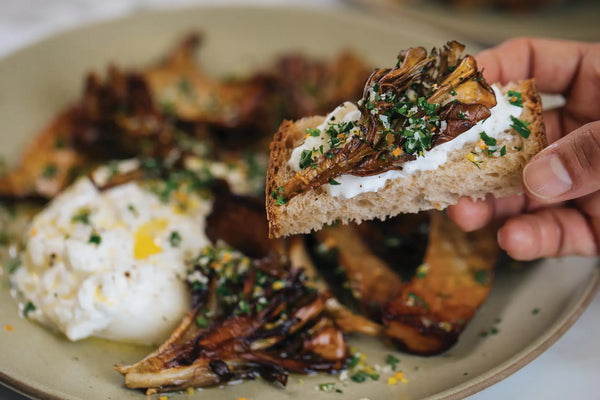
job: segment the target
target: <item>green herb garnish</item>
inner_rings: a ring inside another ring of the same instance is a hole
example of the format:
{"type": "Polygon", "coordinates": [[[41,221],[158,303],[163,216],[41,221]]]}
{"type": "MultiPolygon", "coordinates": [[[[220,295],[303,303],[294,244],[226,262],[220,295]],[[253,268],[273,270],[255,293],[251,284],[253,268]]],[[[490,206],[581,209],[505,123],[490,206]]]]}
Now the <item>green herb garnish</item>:
{"type": "Polygon", "coordinates": [[[478,270],[474,272],[474,278],[476,282],[482,285],[486,285],[489,283],[490,279],[488,271],[481,269],[483,270],[478,270]]]}
{"type": "Polygon", "coordinates": [[[340,185],[340,182],[337,181],[332,178],[331,177],[328,181],[329,184],[332,185],[340,185]]]}
{"type": "Polygon", "coordinates": [[[249,314],[251,313],[251,309],[249,303],[244,300],[240,300],[242,301],[239,301],[238,306],[240,314],[249,314]]]}
{"type": "Polygon", "coordinates": [[[409,306],[422,307],[428,310],[429,306],[420,296],[419,296],[412,292],[409,292],[407,296],[407,302],[409,306]]]}
{"type": "Polygon", "coordinates": [[[391,354],[388,354],[386,359],[386,363],[391,366],[393,371],[396,371],[397,364],[401,361],[398,358],[391,354]]]}
{"type": "Polygon", "coordinates": [[[355,367],[360,362],[361,356],[362,355],[359,351],[352,356],[352,357],[349,362],[348,367],[351,368],[355,367]]]}
{"type": "Polygon", "coordinates": [[[196,321],[197,326],[201,328],[207,328],[208,326],[208,320],[203,316],[197,316],[195,321],[196,321]]]}
{"type": "Polygon", "coordinates": [[[320,130],[316,128],[307,128],[307,130],[306,131],[309,136],[316,137],[320,136],[320,130]]]}
{"type": "Polygon", "coordinates": [[[181,244],[182,238],[178,231],[172,231],[169,239],[170,245],[173,247],[177,247],[181,244]]]}
{"type": "Polygon", "coordinates": [[[192,87],[188,79],[184,77],[182,77],[178,82],[177,86],[179,90],[183,93],[188,96],[191,96],[193,93],[192,87]]]}
{"type": "Polygon", "coordinates": [[[528,127],[530,123],[521,120],[512,116],[510,116],[511,119],[513,123],[511,126],[514,129],[524,138],[528,138],[531,132],[530,131],[528,127]]]}
{"type": "Polygon", "coordinates": [[[503,146],[500,150],[500,156],[505,156],[506,154],[506,146],[503,146]]]}
{"type": "Polygon", "coordinates": [[[28,301],[23,310],[23,316],[26,317],[31,312],[35,311],[36,309],[35,305],[30,301],[28,301]]]}
{"type": "Polygon", "coordinates": [[[66,147],[66,142],[64,137],[59,137],[55,140],[54,147],[57,149],[62,149],[66,147]]]}
{"type": "Polygon", "coordinates": [[[164,101],[160,103],[160,111],[167,116],[172,117],[176,116],[177,108],[174,102],[168,101],[164,101]]]}
{"type": "Polygon", "coordinates": [[[481,132],[480,133],[480,137],[487,146],[494,146],[497,144],[497,140],[494,138],[489,136],[483,131],[481,132]]]}
{"type": "Polygon", "coordinates": [[[58,171],[58,167],[54,164],[47,164],[43,170],[42,173],[42,177],[46,178],[47,179],[54,177],[57,173],[58,171]]]}
{"type": "Polygon", "coordinates": [[[311,150],[303,150],[301,154],[299,165],[300,169],[305,169],[311,166],[314,162],[312,155],[313,151],[311,150]]]}
{"type": "Polygon", "coordinates": [[[19,259],[14,258],[7,261],[6,268],[9,274],[11,274],[15,272],[20,265],[21,264],[19,259]]]}
{"type": "Polygon", "coordinates": [[[365,371],[360,371],[350,376],[350,379],[354,382],[360,383],[364,382],[368,378],[370,378],[375,381],[379,379],[379,375],[377,374],[370,374],[365,371]]]}
{"type": "Polygon", "coordinates": [[[89,242],[90,244],[94,244],[98,245],[101,243],[102,239],[100,235],[96,232],[95,231],[90,235],[89,242]]]}
{"type": "Polygon", "coordinates": [[[520,92],[509,90],[508,93],[508,97],[510,104],[520,107],[523,107],[522,98],[522,96],[520,92]]]}
{"type": "Polygon", "coordinates": [[[74,223],[80,223],[88,225],[90,223],[89,218],[90,214],[90,210],[89,209],[84,207],[85,208],[80,208],[73,216],[70,220],[74,223]]]}
{"type": "Polygon", "coordinates": [[[318,387],[320,391],[329,392],[331,392],[335,390],[335,383],[331,382],[327,383],[319,384],[318,387]]]}
{"type": "Polygon", "coordinates": [[[288,200],[284,197],[283,192],[284,194],[284,189],[282,185],[275,190],[273,190],[271,194],[272,198],[276,199],[275,205],[282,205],[286,204],[288,200]]]}

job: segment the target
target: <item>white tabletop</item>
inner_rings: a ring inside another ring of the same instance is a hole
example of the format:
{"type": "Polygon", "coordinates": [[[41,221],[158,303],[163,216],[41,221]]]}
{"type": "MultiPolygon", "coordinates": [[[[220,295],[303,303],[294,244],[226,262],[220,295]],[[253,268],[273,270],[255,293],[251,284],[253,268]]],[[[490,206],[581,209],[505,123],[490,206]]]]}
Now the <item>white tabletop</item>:
{"type": "MultiPolygon", "coordinates": [[[[556,399],[600,399],[600,395],[596,383],[600,376],[600,342],[597,335],[600,330],[600,296],[596,296],[581,318],[556,344],[534,361],[507,379],[471,397],[470,400],[539,399],[551,400],[556,399]]],[[[125,15],[144,8],[154,8],[167,7],[167,2],[163,0],[70,0],[22,0],[16,1],[0,0],[0,57],[28,44],[59,31],[94,21],[125,15]]],[[[292,3],[312,7],[331,8],[344,6],[342,0],[251,0],[252,3],[269,4],[292,3]]],[[[223,4],[224,2],[249,4],[240,0],[168,0],[168,7],[173,7],[201,3],[223,4]]],[[[24,400],[24,397],[0,385],[0,400],[24,400]]]]}

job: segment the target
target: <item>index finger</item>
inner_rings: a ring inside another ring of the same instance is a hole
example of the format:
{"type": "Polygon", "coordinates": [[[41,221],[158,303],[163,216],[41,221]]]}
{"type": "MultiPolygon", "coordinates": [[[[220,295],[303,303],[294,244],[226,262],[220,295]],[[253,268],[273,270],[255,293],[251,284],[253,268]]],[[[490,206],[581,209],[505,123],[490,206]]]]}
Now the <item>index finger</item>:
{"type": "Polygon", "coordinates": [[[577,78],[577,73],[585,51],[587,44],[578,42],[545,39],[527,38],[520,38],[507,41],[496,47],[480,52],[476,57],[478,67],[483,69],[483,75],[489,83],[498,82],[506,84],[512,81],[517,81],[531,78],[535,78],[538,89],[543,92],[561,94],[569,90],[577,78]]]}

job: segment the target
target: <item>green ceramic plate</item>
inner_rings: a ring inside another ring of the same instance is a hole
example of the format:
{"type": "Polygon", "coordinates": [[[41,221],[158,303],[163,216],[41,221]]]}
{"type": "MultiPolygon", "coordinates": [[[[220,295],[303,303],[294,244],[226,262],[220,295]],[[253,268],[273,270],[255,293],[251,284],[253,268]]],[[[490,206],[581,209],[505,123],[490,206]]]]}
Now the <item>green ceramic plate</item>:
{"type": "MultiPolygon", "coordinates": [[[[125,66],[143,65],[161,56],[180,35],[192,29],[202,29],[206,39],[200,54],[201,61],[214,74],[242,72],[267,63],[281,51],[299,50],[315,56],[326,56],[341,48],[352,48],[376,65],[390,65],[400,49],[412,45],[439,46],[449,39],[444,33],[408,20],[396,20],[393,26],[348,12],[328,13],[297,9],[225,7],[146,13],[69,32],[49,39],[0,60],[0,154],[14,162],[26,143],[59,110],[78,96],[84,73],[91,69],[102,70],[111,60],[125,66]]],[[[385,373],[378,382],[337,384],[344,394],[320,392],[314,388],[320,383],[338,381],[336,376],[318,375],[307,377],[292,376],[286,389],[275,387],[260,380],[184,394],[169,395],[170,399],[261,399],[327,399],[338,398],[361,399],[460,399],[501,380],[532,360],[547,348],[573,324],[593,295],[600,277],[593,259],[566,259],[541,262],[523,269],[501,268],[490,297],[463,334],[458,344],[443,356],[424,358],[400,354],[378,340],[360,337],[351,338],[352,345],[366,353],[370,363],[384,365],[386,354],[394,353],[409,382],[389,387],[385,373]],[[499,332],[482,337],[481,331],[490,331],[493,326],[499,332]],[[532,309],[542,310],[534,315],[532,309]]],[[[115,363],[132,363],[145,355],[150,349],[92,340],[73,343],[19,317],[16,303],[4,285],[0,292],[0,382],[31,397],[43,399],[145,399],[143,392],[125,389],[122,377],[112,369],[115,363]]]]}

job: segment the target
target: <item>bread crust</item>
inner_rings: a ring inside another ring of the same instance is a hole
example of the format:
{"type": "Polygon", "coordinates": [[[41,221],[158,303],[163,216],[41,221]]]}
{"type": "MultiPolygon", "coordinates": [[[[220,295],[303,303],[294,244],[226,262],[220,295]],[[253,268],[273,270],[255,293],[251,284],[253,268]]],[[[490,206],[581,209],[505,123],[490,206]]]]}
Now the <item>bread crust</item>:
{"type": "Polygon", "coordinates": [[[324,120],[324,116],[310,117],[295,121],[284,121],[279,128],[270,146],[271,151],[266,186],[266,207],[271,238],[301,233],[307,233],[338,220],[344,223],[375,219],[383,219],[402,213],[414,213],[422,210],[435,209],[440,210],[456,203],[460,196],[468,196],[474,199],[481,199],[490,194],[499,197],[521,193],[521,173],[526,163],[536,154],[546,146],[541,100],[533,79],[512,83],[500,88],[503,93],[512,90],[521,92],[523,107],[520,119],[529,122],[530,137],[526,139],[512,128],[509,141],[498,142],[499,146],[506,145],[506,156],[485,158],[479,168],[466,158],[473,148],[471,143],[450,155],[443,165],[433,171],[420,171],[407,177],[388,180],[384,187],[375,192],[364,192],[350,199],[333,197],[320,187],[295,196],[284,205],[277,205],[271,193],[293,177],[295,173],[288,164],[293,149],[303,142],[307,128],[314,128],[324,120]]]}

